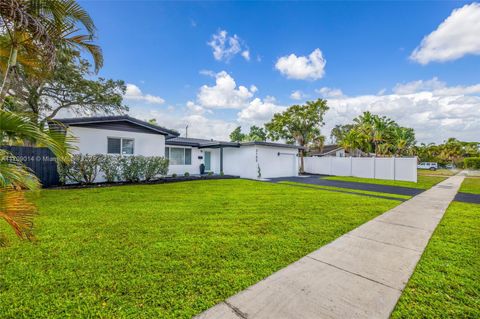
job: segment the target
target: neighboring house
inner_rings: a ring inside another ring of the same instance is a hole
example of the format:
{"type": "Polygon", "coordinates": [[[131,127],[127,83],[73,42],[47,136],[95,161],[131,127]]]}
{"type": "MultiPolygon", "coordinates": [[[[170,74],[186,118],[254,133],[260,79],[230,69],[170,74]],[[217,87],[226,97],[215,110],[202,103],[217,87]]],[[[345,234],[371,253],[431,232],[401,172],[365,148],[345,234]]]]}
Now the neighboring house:
{"type": "Polygon", "coordinates": [[[103,117],[57,119],[77,139],[75,143],[78,148],[78,152],[84,154],[95,154],[163,156],[169,159],[169,174],[183,175],[186,171],[190,174],[200,174],[200,164],[205,164],[205,171],[220,174],[236,175],[245,178],[268,178],[298,175],[298,146],[286,144],[265,142],[247,142],[243,143],[218,141],[205,139],[187,138],[179,137],[179,133],[127,116],[109,116],[103,117]]]}
{"type": "Polygon", "coordinates": [[[326,145],[323,147],[321,152],[319,152],[311,154],[311,156],[316,156],[320,157],[325,156],[346,157],[346,153],[345,149],[338,145],[334,144],[330,145],[326,145]]]}

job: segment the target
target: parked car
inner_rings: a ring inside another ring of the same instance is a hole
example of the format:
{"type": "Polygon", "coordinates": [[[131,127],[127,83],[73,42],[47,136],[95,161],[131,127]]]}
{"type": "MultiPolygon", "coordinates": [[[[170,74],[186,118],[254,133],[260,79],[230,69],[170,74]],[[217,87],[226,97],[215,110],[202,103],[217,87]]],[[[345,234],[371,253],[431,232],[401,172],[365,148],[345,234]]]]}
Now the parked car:
{"type": "Polygon", "coordinates": [[[416,168],[421,169],[426,169],[434,171],[438,169],[438,163],[434,162],[422,162],[416,166],[418,167],[416,168]]]}
{"type": "Polygon", "coordinates": [[[449,169],[454,169],[457,167],[453,164],[448,164],[444,166],[446,167],[444,168],[449,169]]]}

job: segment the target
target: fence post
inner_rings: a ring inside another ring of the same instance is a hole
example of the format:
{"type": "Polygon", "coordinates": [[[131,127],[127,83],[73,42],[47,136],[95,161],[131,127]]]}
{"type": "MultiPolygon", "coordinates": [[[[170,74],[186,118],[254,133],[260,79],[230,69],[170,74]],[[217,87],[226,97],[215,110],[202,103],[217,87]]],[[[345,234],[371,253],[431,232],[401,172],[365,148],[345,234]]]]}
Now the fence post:
{"type": "Polygon", "coordinates": [[[395,182],[396,178],[396,158],[397,157],[393,156],[393,179],[395,182]]]}
{"type": "Polygon", "coordinates": [[[350,176],[353,176],[353,158],[354,157],[350,156],[350,176]]]}

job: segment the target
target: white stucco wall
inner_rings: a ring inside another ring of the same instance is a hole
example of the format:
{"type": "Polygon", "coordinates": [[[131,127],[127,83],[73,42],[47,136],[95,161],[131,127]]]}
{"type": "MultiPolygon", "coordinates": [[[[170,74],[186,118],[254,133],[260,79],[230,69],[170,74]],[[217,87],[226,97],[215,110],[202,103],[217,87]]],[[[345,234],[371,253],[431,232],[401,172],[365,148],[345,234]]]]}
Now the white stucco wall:
{"type": "Polygon", "coordinates": [[[268,178],[294,176],[298,176],[298,159],[296,155],[298,153],[297,149],[279,147],[252,145],[244,145],[239,148],[228,148],[224,149],[224,170],[225,174],[236,175],[243,178],[258,179],[258,168],[260,167],[261,179],[268,178]]]}
{"type": "Polygon", "coordinates": [[[259,163],[260,165],[262,178],[271,178],[280,177],[297,176],[299,167],[298,166],[298,159],[297,155],[298,151],[297,149],[277,147],[265,146],[257,146],[259,163]]]}
{"type": "Polygon", "coordinates": [[[73,127],[73,126],[68,129],[77,139],[74,144],[79,148],[76,152],[84,154],[107,154],[107,138],[110,137],[134,139],[134,155],[153,156],[165,156],[165,136],[158,134],[153,134],[133,132],[119,131],[81,127],[73,127]]]}
{"type": "Polygon", "coordinates": [[[255,147],[243,147],[239,148],[224,148],[224,173],[228,175],[232,175],[239,176],[243,178],[248,178],[253,179],[257,178],[257,171],[255,147]]]}
{"type": "Polygon", "coordinates": [[[171,175],[171,174],[184,175],[186,171],[190,174],[200,174],[200,164],[204,163],[205,157],[204,152],[207,151],[211,152],[211,171],[216,174],[220,174],[220,154],[219,149],[199,149],[195,147],[181,146],[170,145],[166,145],[166,147],[177,148],[187,148],[192,150],[192,158],[191,165],[174,165],[170,164],[169,167],[168,174],[171,175]],[[199,157],[203,157],[200,160],[199,157]]]}

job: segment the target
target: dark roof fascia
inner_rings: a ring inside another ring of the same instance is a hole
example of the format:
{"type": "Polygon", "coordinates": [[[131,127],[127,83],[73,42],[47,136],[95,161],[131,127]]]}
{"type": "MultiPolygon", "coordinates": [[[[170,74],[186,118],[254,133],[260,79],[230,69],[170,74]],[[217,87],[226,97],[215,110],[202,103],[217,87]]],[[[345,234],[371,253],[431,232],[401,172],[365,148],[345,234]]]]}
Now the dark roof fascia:
{"type": "Polygon", "coordinates": [[[303,147],[291,144],[278,143],[268,142],[254,141],[252,142],[246,142],[240,143],[240,146],[250,146],[255,145],[259,146],[276,147],[288,148],[297,149],[303,149],[303,147]]]}
{"type": "Polygon", "coordinates": [[[162,127],[145,122],[129,116],[107,116],[103,117],[93,117],[71,118],[55,119],[50,123],[58,122],[62,123],[66,125],[71,125],[73,126],[85,124],[107,123],[112,122],[120,122],[125,121],[151,130],[164,135],[171,137],[171,138],[179,136],[179,133],[162,127]]]}
{"type": "Polygon", "coordinates": [[[213,148],[234,147],[239,147],[241,146],[237,143],[225,142],[217,142],[215,141],[202,143],[200,142],[178,141],[170,140],[166,140],[166,145],[181,146],[187,146],[201,148],[213,148]]]}

